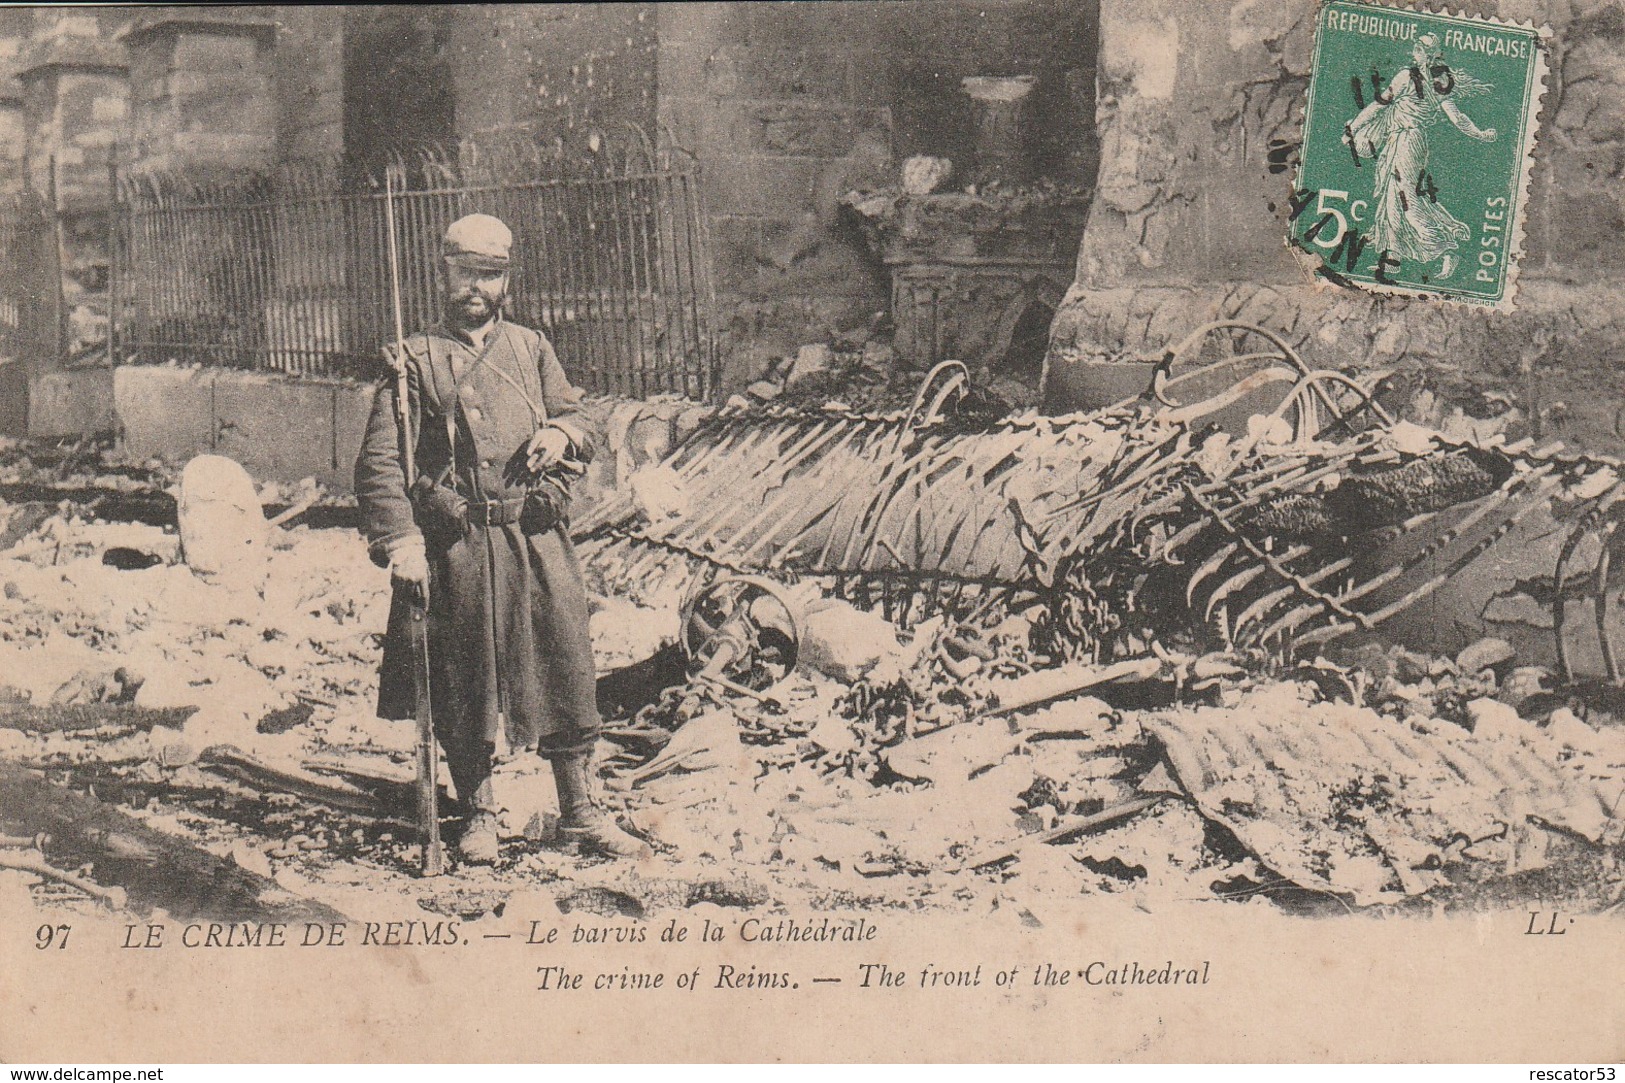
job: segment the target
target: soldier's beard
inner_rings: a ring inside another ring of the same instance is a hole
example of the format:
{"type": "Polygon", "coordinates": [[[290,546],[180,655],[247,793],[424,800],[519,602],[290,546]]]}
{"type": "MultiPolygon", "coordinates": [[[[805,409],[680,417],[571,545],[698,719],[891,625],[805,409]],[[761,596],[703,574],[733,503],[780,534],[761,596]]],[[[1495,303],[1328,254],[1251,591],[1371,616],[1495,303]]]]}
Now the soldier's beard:
{"type": "Polygon", "coordinates": [[[478,328],[491,320],[499,310],[505,298],[504,296],[491,297],[476,290],[460,292],[453,296],[449,307],[452,317],[458,326],[467,329],[478,328]]]}

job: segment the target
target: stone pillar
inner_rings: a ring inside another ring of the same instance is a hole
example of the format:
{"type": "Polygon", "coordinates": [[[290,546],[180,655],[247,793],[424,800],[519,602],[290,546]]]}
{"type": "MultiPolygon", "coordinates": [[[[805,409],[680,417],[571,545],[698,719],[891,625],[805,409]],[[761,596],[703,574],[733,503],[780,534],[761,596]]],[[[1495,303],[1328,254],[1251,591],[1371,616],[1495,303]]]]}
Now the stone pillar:
{"type": "MultiPolygon", "coordinates": [[[[25,164],[26,129],[21,86],[14,74],[31,19],[28,12],[19,10],[0,10],[0,200],[8,204],[26,189],[25,164]]],[[[29,395],[26,360],[19,350],[21,335],[11,332],[21,327],[20,281],[6,282],[6,311],[0,313],[0,342],[5,343],[0,349],[0,435],[26,436],[29,395]]]]}
{"type": "Polygon", "coordinates": [[[276,147],[276,109],[272,88],[272,52],[277,30],[274,20],[236,8],[155,8],[139,13],[120,36],[129,54],[132,138],[122,164],[129,172],[184,171],[194,179],[238,171],[263,169],[273,163],[276,147]]]}
{"type": "Polygon", "coordinates": [[[332,158],[344,149],[344,8],[313,6],[280,6],[276,9],[278,26],[273,85],[277,100],[278,161],[289,161],[332,158]]]}
{"type": "MultiPolygon", "coordinates": [[[[274,163],[277,131],[272,79],[275,21],[239,8],[163,8],[142,10],[119,32],[130,61],[131,120],[128,143],[121,156],[120,171],[124,176],[162,175],[205,184],[260,174],[274,163]]],[[[168,258],[171,292],[184,299],[185,311],[166,310],[162,317],[197,342],[230,343],[243,351],[256,349],[260,339],[238,314],[261,308],[260,276],[242,273],[241,268],[262,266],[266,258],[266,241],[243,214],[222,213],[183,218],[159,242],[169,254],[183,248],[190,256],[182,263],[168,258]]],[[[140,282],[133,276],[120,286],[139,298],[140,282]]],[[[221,360],[248,361],[247,353],[221,360]]],[[[136,260],[154,258],[149,252],[136,254],[136,260]]]]}
{"type": "Polygon", "coordinates": [[[22,86],[19,80],[9,75],[0,78],[0,198],[15,197],[27,189],[26,167],[27,124],[22,86]]]}
{"type": "Polygon", "coordinates": [[[1617,291],[1625,285],[1625,251],[1615,241],[1625,224],[1625,180],[1617,166],[1625,149],[1625,17],[1619,0],[1476,0],[1467,11],[1551,26],[1554,48],[1537,154],[1517,312],[1502,317],[1466,308],[1309,285],[1284,244],[1298,130],[1302,119],[1316,7],[1301,0],[1233,0],[1196,6],[1176,0],[1102,0],[1098,120],[1102,144],[1098,192],[1080,248],[1075,280],[1053,325],[1047,368],[1052,407],[1095,406],[1144,389],[1150,366],[1123,361],[1150,360],[1202,322],[1222,317],[1262,324],[1285,334],[1313,367],[1398,371],[1396,402],[1419,420],[1439,425],[1457,408],[1482,417],[1500,411],[1512,435],[1528,433],[1598,450],[1618,451],[1625,380],[1612,356],[1625,328],[1617,291]]]}
{"type": "Polygon", "coordinates": [[[25,166],[26,162],[27,128],[23,104],[22,84],[16,77],[24,47],[32,26],[31,13],[18,9],[0,10],[0,198],[16,196],[26,189],[25,166]]]}
{"type": "MultiPolygon", "coordinates": [[[[26,126],[26,178],[31,189],[54,200],[59,221],[63,295],[66,303],[64,355],[71,356],[107,338],[108,220],[112,194],[112,162],[128,111],[128,78],[122,47],[110,41],[100,17],[79,8],[36,9],[35,39],[19,64],[26,126]]],[[[56,359],[40,358],[41,366],[50,367],[56,359]]]]}

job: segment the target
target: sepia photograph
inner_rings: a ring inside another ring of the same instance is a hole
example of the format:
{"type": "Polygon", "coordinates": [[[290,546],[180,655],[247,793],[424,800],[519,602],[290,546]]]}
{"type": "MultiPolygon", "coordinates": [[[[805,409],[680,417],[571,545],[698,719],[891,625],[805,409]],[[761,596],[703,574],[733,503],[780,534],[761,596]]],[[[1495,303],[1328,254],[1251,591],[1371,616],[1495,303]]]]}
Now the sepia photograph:
{"type": "Polygon", "coordinates": [[[1620,0],[760,0],[742,3],[0,7],[0,1011],[0,1058],[12,1063],[986,1061],[1607,1064],[1622,1060],[1625,870],[1625,4],[1620,0]]]}

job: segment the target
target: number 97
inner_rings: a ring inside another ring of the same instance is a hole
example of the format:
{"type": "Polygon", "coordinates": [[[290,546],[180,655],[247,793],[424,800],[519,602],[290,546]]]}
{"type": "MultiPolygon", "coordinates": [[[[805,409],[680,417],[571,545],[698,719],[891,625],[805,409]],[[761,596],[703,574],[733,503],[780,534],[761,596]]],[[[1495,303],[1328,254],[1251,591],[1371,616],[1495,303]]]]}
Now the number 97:
{"type": "Polygon", "coordinates": [[[47,950],[54,944],[60,950],[66,948],[71,926],[65,924],[57,925],[43,924],[36,931],[36,942],[35,946],[37,950],[47,950]]]}

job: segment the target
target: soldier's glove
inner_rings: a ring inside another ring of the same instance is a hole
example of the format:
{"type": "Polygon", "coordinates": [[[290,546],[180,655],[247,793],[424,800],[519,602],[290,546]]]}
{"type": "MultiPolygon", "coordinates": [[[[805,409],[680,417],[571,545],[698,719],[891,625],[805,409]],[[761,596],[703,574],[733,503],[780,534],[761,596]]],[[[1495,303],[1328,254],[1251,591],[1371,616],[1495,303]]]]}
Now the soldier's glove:
{"type": "Polygon", "coordinates": [[[392,579],[406,585],[415,592],[417,601],[421,604],[427,601],[429,574],[425,544],[421,535],[412,535],[395,540],[388,545],[388,552],[392,579]]]}

